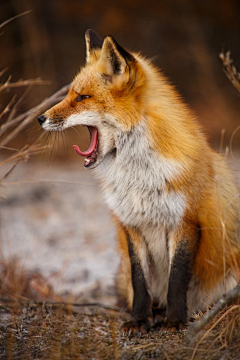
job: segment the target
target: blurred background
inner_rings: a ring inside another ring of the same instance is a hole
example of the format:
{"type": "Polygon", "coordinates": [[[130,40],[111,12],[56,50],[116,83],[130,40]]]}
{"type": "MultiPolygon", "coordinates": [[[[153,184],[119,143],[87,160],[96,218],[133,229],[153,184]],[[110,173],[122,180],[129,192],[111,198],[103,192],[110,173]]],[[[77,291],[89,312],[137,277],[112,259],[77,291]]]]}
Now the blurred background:
{"type": "MultiPolygon", "coordinates": [[[[239,44],[240,28],[240,2],[236,0],[211,0],[207,1],[179,0],[136,0],[106,1],[94,0],[85,1],[79,0],[1,0],[0,23],[27,10],[33,10],[29,14],[12,22],[2,29],[0,38],[1,44],[1,68],[8,67],[8,73],[13,75],[14,80],[40,77],[51,82],[50,86],[37,86],[33,88],[25,101],[19,107],[17,111],[21,112],[35,105],[64,85],[69,83],[85,61],[85,51],[84,34],[87,28],[92,28],[102,37],[111,34],[122,46],[137,52],[139,51],[148,58],[154,58],[154,62],[162,69],[198,116],[206,131],[212,144],[217,148],[219,144],[221,129],[226,129],[225,139],[227,144],[232,133],[239,123],[240,104],[239,96],[228,80],[223,72],[219,54],[222,49],[230,50],[236,66],[240,70],[240,48],[239,44]]],[[[26,142],[26,134],[22,134],[22,143],[26,142]]],[[[235,140],[235,146],[240,142],[240,135],[235,140]]]]}
{"type": "MultiPolygon", "coordinates": [[[[210,0],[206,1],[180,0],[103,0],[0,0],[0,23],[26,11],[32,11],[0,28],[0,70],[7,69],[0,79],[3,84],[11,74],[13,81],[39,78],[49,81],[49,85],[10,88],[0,93],[0,127],[6,121],[9,111],[4,114],[4,109],[14,96],[14,117],[37,105],[63,86],[70,83],[85,61],[85,47],[84,32],[91,27],[102,37],[110,34],[124,47],[154,59],[155,64],[161,68],[196,114],[203,125],[210,142],[215,149],[219,150],[222,129],[226,129],[222,149],[228,146],[232,133],[239,125],[240,104],[239,95],[224,73],[219,55],[222,50],[230,50],[236,67],[240,71],[240,2],[236,0],[210,0]]],[[[17,276],[15,281],[19,294],[26,296],[26,283],[32,292],[44,299],[51,295],[52,288],[62,296],[73,293],[75,299],[88,301],[99,296],[105,302],[114,302],[114,278],[119,262],[116,250],[116,236],[109,212],[104,204],[99,184],[95,181],[92,173],[83,169],[83,161],[72,149],[73,142],[88,144],[88,135],[80,128],[77,133],[69,131],[67,142],[55,141],[56,153],[31,157],[29,162],[21,162],[6,178],[1,176],[0,209],[0,291],[8,273],[11,285],[14,272],[8,272],[9,264],[27,268],[27,279],[19,289],[20,280],[17,276]]],[[[5,159],[14,150],[34,141],[39,129],[38,121],[34,120],[6,145],[11,149],[1,149],[0,160],[5,159]]],[[[234,136],[233,149],[238,154],[240,144],[240,130],[234,136]]],[[[235,160],[234,165],[239,175],[240,161],[235,160]]],[[[7,161],[7,169],[1,165],[4,174],[11,169],[7,161]]]]}

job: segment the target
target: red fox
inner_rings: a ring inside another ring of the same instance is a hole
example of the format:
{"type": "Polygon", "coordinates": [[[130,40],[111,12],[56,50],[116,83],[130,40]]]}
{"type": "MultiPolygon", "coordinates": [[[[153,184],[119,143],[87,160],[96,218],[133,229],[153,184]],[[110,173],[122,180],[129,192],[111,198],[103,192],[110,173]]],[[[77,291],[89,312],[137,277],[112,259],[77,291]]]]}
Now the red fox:
{"type": "Polygon", "coordinates": [[[109,35],[103,41],[93,30],[87,30],[86,35],[86,64],[77,75],[71,84],[66,98],[37,119],[45,131],[62,131],[69,127],[80,125],[87,126],[90,134],[90,148],[83,153],[77,145],[73,146],[79,155],[85,156],[85,168],[94,170],[101,181],[105,199],[117,223],[121,264],[117,280],[117,287],[120,301],[127,306],[132,315],[132,320],[124,324],[122,328],[124,333],[139,332],[147,332],[156,323],[164,321],[166,326],[177,328],[185,326],[194,311],[203,310],[237,285],[239,278],[240,250],[239,227],[239,192],[224,159],[210,148],[203,132],[195,117],[166,78],[151,62],[140,55],[125,50],[109,35]]]}

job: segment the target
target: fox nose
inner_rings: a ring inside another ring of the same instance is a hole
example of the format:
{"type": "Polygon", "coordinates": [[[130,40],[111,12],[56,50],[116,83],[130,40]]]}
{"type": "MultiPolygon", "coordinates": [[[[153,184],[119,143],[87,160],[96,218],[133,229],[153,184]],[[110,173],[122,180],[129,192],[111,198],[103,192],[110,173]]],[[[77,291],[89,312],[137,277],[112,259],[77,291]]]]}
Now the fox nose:
{"type": "Polygon", "coordinates": [[[39,117],[37,118],[40,125],[41,125],[45,122],[46,118],[44,115],[39,115],[41,116],[37,116],[39,117]]]}

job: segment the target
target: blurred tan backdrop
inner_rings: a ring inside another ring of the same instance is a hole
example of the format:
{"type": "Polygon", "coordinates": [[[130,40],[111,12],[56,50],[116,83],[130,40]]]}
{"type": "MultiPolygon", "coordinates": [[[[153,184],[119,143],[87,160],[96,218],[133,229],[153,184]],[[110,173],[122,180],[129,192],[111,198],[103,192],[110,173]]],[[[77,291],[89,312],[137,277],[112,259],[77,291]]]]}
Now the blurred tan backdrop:
{"type": "MultiPolygon", "coordinates": [[[[1,69],[8,67],[8,74],[12,74],[14,80],[40,77],[51,81],[51,85],[33,87],[26,98],[17,108],[19,113],[32,107],[64,85],[70,82],[80,67],[84,64],[85,55],[84,32],[91,27],[103,37],[110,34],[124,47],[141,53],[148,57],[153,58],[155,62],[171,80],[198,116],[205,129],[212,144],[217,149],[219,145],[221,129],[225,128],[226,132],[224,146],[228,145],[231,134],[240,123],[240,107],[239,96],[223,72],[219,54],[222,49],[231,50],[235,65],[240,72],[240,48],[239,44],[240,26],[240,2],[236,0],[212,0],[206,1],[178,0],[125,0],[119,1],[101,0],[1,0],[0,23],[26,10],[32,10],[31,13],[12,22],[3,28],[0,35],[1,47],[0,63],[1,69]]],[[[24,131],[18,141],[21,146],[32,137],[31,132],[24,131]]],[[[233,143],[236,148],[240,145],[240,130],[233,143]]],[[[6,100],[2,100],[0,105],[3,109],[6,100]]],[[[11,98],[13,94],[5,94],[5,96],[11,98]]],[[[33,126],[38,129],[37,121],[33,126]]],[[[22,89],[16,92],[20,96],[22,89]]]]}

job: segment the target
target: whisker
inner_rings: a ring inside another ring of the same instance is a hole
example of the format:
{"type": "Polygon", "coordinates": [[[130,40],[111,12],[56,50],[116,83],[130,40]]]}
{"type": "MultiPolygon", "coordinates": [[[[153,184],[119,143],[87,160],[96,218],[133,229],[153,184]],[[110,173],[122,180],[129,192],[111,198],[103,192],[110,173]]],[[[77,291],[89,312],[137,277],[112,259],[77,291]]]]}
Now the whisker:
{"type": "Polygon", "coordinates": [[[80,135],[78,131],[75,127],[71,126],[70,128],[74,130],[78,135],[80,138],[80,135]]]}
{"type": "Polygon", "coordinates": [[[46,152],[46,156],[45,159],[47,160],[45,160],[47,163],[51,155],[52,145],[51,147],[52,143],[51,145],[52,138],[52,134],[53,133],[49,132],[48,131],[46,139],[48,150],[48,152],[46,152]]]}
{"type": "Polygon", "coordinates": [[[61,136],[61,138],[63,146],[64,152],[66,150],[65,146],[64,135],[63,137],[63,133],[61,130],[61,134],[60,132],[61,136]]]}
{"type": "Polygon", "coordinates": [[[66,133],[64,133],[64,137],[66,141],[67,153],[67,161],[69,161],[69,149],[68,138],[66,133]]]}
{"type": "Polygon", "coordinates": [[[56,133],[51,131],[48,132],[51,134],[51,139],[50,137],[51,142],[50,146],[51,144],[51,146],[49,150],[49,154],[47,159],[46,162],[50,161],[50,159],[52,155],[54,150],[56,137],[56,133]],[[53,138],[53,142],[52,139],[52,137],[53,138]],[[54,136],[54,139],[53,137],[54,136]]]}
{"type": "MultiPolygon", "coordinates": [[[[31,143],[35,143],[36,141],[37,140],[38,140],[43,137],[44,137],[44,132],[41,128],[37,130],[37,131],[31,139],[31,143]]],[[[35,129],[32,129],[32,133],[33,131],[35,129]]]]}
{"type": "MultiPolygon", "coordinates": [[[[51,155],[52,156],[54,156],[54,152],[56,152],[56,144],[57,134],[58,133],[54,132],[54,141],[52,150],[51,155]]],[[[52,164],[50,165],[53,165],[53,161],[52,164]]]]}
{"type": "Polygon", "coordinates": [[[55,154],[52,165],[53,165],[56,160],[59,153],[59,132],[56,132],[56,143],[55,154]]]}
{"type": "Polygon", "coordinates": [[[56,135],[57,139],[57,150],[55,155],[54,162],[55,162],[57,157],[59,153],[59,140],[60,136],[58,131],[56,135]]]}
{"type": "Polygon", "coordinates": [[[50,134],[43,131],[38,138],[38,143],[46,145],[46,149],[43,153],[42,151],[42,160],[44,160],[49,150],[49,140],[50,134]]]}
{"type": "Polygon", "coordinates": [[[63,142],[64,154],[66,151],[67,155],[67,162],[68,160],[68,150],[67,143],[65,143],[66,137],[66,135],[63,131],[61,132],[62,144],[63,142]]]}

